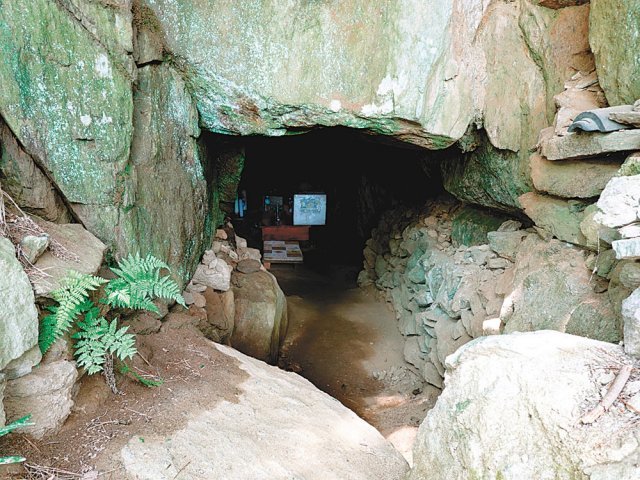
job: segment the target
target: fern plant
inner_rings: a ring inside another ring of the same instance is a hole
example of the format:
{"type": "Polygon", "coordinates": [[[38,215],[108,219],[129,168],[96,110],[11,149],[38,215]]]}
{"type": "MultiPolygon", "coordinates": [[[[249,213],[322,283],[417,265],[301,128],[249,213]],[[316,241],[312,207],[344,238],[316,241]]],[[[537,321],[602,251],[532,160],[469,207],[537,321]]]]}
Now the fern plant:
{"type": "MultiPolygon", "coordinates": [[[[32,422],[29,422],[31,415],[27,415],[3,427],[0,427],[0,437],[6,435],[16,429],[22,427],[34,425],[32,422]]],[[[25,461],[25,458],[20,456],[7,456],[1,457],[0,455],[0,465],[19,463],[25,461]]]]}
{"type": "MultiPolygon", "coordinates": [[[[55,341],[72,328],[76,330],[72,337],[75,341],[74,348],[79,366],[84,367],[89,374],[105,371],[106,379],[113,378],[113,356],[122,362],[137,354],[134,335],[127,333],[128,327],[118,327],[118,317],[110,314],[112,308],[120,308],[159,312],[153,300],[157,298],[172,300],[185,306],[179,287],[168,275],[162,275],[163,270],[169,271],[169,267],[163,262],[151,255],[143,257],[138,254],[125,257],[112,270],[116,278],[109,280],[103,278],[71,271],[63,281],[60,288],[51,293],[58,304],[49,309],[51,313],[42,320],[39,341],[40,349],[44,355],[55,341]],[[104,292],[97,303],[90,298],[91,294],[104,284],[104,292]]],[[[112,390],[116,391],[115,385],[111,385],[112,390]]]]}

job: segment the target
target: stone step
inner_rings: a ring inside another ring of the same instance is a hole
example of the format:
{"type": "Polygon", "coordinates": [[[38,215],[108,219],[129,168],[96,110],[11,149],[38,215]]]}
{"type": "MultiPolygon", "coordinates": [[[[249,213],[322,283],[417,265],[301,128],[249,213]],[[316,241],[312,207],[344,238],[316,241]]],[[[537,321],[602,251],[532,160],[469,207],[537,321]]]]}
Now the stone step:
{"type": "Polygon", "coordinates": [[[640,150],[640,129],[634,129],[605,133],[587,133],[579,132],[569,133],[562,137],[554,136],[545,140],[541,143],[541,154],[549,160],[553,161],[558,160],[571,160],[601,156],[605,154],[628,151],[640,150]]]}

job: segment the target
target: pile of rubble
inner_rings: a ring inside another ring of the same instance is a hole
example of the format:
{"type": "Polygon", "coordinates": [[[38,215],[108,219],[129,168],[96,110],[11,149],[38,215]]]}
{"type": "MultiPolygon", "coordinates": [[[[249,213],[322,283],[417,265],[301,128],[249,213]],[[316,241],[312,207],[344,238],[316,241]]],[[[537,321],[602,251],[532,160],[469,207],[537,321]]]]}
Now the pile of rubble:
{"type": "Polygon", "coordinates": [[[261,262],[261,254],[259,250],[248,247],[246,240],[236,235],[230,223],[223,229],[217,230],[211,249],[206,251],[192,279],[187,286],[184,292],[185,301],[189,307],[187,313],[176,312],[169,325],[176,326],[184,323],[196,325],[210,340],[231,345],[242,352],[270,363],[275,363],[287,328],[287,316],[286,299],[274,276],[265,269],[261,262]]]}

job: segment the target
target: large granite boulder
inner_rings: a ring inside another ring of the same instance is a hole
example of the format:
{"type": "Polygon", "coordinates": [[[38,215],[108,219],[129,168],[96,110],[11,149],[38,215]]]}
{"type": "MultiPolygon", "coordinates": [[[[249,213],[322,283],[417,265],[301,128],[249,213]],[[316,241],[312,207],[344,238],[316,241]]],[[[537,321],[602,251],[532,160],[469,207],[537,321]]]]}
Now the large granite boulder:
{"type": "Polygon", "coordinates": [[[197,139],[200,135],[197,112],[193,101],[180,74],[167,64],[151,64],[138,69],[137,84],[133,98],[133,134],[131,148],[131,163],[123,178],[123,183],[126,187],[116,238],[119,256],[138,252],[151,253],[166,262],[183,282],[187,281],[195,269],[201,255],[210,241],[210,226],[207,184],[205,176],[203,155],[197,139]]]}
{"type": "Polygon", "coordinates": [[[272,363],[277,361],[280,346],[286,333],[288,322],[286,299],[275,278],[270,272],[261,271],[245,275],[234,271],[232,278],[232,286],[235,298],[235,315],[234,328],[230,341],[233,347],[250,356],[272,363]]]}
{"type": "Polygon", "coordinates": [[[11,362],[17,359],[37,345],[38,337],[38,314],[35,304],[34,292],[27,276],[16,257],[14,245],[7,239],[0,237],[0,297],[0,372],[11,362]]]}
{"type": "Polygon", "coordinates": [[[186,3],[167,0],[154,0],[149,3],[165,34],[168,48],[179,58],[197,102],[203,126],[211,131],[227,133],[282,135],[287,128],[342,125],[396,137],[431,148],[444,148],[462,136],[473,113],[473,96],[470,81],[475,72],[466,57],[483,12],[482,2],[474,1],[473,7],[461,11],[448,1],[437,0],[427,8],[419,1],[394,1],[382,4],[367,2],[344,3],[322,2],[293,3],[251,0],[240,4],[232,0],[220,0],[210,3],[186,3]]]}
{"type": "Polygon", "coordinates": [[[179,427],[162,435],[135,435],[120,452],[125,478],[140,480],[169,480],[180,477],[196,480],[222,479],[229,480],[303,479],[310,480],[367,480],[372,479],[401,480],[409,468],[400,454],[372,427],[338,402],[299,376],[267,365],[225,346],[215,345],[220,352],[235,363],[224,376],[231,381],[241,378],[232,401],[204,396],[196,412],[191,411],[179,427]]]}
{"type": "MultiPolygon", "coordinates": [[[[132,130],[132,95],[133,63],[125,50],[113,48],[108,36],[126,35],[127,28],[116,27],[116,22],[97,21],[95,33],[59,1],[37,0],[27,3],[16,0],[6,0],[0,10],[0,51],[7,60],[0,65],[0,114],[25,150],[54,183],[56,187],[90,231],[106,242],[113,239],[123,188],[123,175],[129,161],[132,130]]],[[[87,9],[108,10],[105,6],[92,3],[87,9]]],[[[131,43],[131,36],[121,41],[131,43]]]]}
{"type": "MultiPolygon", "coordinates": [[[[485,337],[469,343],[446,359],[445,390],[420,427],[414,450],[414,466],[407,479],[412,480],[497,479],[506,480],[536,479],[543,480],[598,479],[631,480],[637,478],[640,449],[635,437],[637,430],[627,426],[638,417],[620,402],[593,425],[581,425],[580,418],[598,403],[621,365],[632,363],[620,346],[555,332],[545,331],[532,333],[485,337]]],[[[626,397],[636,394],[640,385],[635,381],[629,383],[622,394],[626,397]]]]}

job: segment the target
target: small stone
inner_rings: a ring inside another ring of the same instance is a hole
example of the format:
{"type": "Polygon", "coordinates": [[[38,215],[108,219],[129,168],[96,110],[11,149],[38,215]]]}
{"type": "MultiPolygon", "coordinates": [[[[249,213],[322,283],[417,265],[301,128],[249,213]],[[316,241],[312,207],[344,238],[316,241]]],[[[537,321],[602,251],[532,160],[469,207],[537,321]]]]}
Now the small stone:
{"type": "Polygon", "coordinates": [[[430,216],[425,218],[423,223],[424,223],[425,226],[434,227],[436,226],[438,222],[436,217],[432,216],[430,216]]]}
{"type": "Polygon", "coordinates": [[[498,317],[494,318],[485,319],[482,327],[484,336],[493,335],[500,335],[500,329],[502,325],[501,319],[498,317]]]}
{"type": "Polygon", "coordinates": [[[640,259],[640,237],[637,238],[618,240],[612,242],[612,247],[616,254],[616,259],[640,259]]]}
{"type": "Polygon", "coordinates": [[[634,291],[622,304],[622,315],[624,323],[624,346],[625,352],[636,357],[640,357],[640,288],[634,291]]]}
{"type": "Polygon", "coordinates": [[[609,371],[608,372],[601,374],[598,378],[598,382],[602,385],[607,385],[612,382],[615,378],[615,374],[613,372],[609,371]]]}
{"type": "Polygon", "coordinates": [[[200,293],[195,293],[195,291],[192,295],[194,302],[193,300],[193,305],[196,307],[200,308],[204,308],[206,304],[206,300],[204,296],[200,293]]]}
{"type": "Polygon", "coordinates": [[[504,258],[492,258],[487,261],[487,267],[491,269],[505,269],[509,267],[512,263],[508,260],[504,258]]]}
{"type": "Polygon", "coordinates": [[[522,227],[522,223],[518,221],[512,220],[507,220],[501,224],[497,231],[500,232],[513,232],[517,231],[522,227]]]}
{"type": "Polygon", "coordinates": [[[199,284],[195,284],[191,281],[187,286],[186,291],[189,292],[194,292],[201,293],[205,291],[207,287],[206,285],[199,284]]]}
{"type": "Polygon", "coordinates": [[[443,379],[439,372],[434,364],[429,361],[424,363],[421,371],[422,375],[426,382],[438,388],[443,388],[443,379]]]}
{"type": "Polygon", "coordinates": [[[226,291],[230,289],[231,268],[223,259],[219,258],[215,264],[214,268],[210,268],[202,264],[198,265],[192,281],[195,284],[199,284],[207,286],[219,291],[226,291]]]}
{"type": "Polygon", "coordinates": [[[597,203],[599,211],[595,217],[595,221],[604,226],[612,228],[617,228],[634,223],[638,221],[638,205],[640,205],[640,175],[615,177],[608,182],[597,203]]]}
{"type": "Polygon", "coordinates": [[[228,238],[227,232],[223,229],[217,229],[215,235],[215,237],[216,239],[227,240],[228,238]]]}
{"type": "Polygon", "coordinates": [[[618,172],[618,176],[629,176],[640,175],[640,152],[634,152],[626,158],[624,162],[621,166],[618,172]]]}
{"type": "Polygon", "coordinates": [[[204,254],[201,263],[205,265],[209,265],[217,260],[216,253],[212,250],[207,250],[204,254]]]}
{"type": "Polygon", "coordinates": [[[38,236],[28,235],[22,238],[20,245],[22,252],[28,262],[33,265],[47,249],[49,245],[50,239],[48,234],[44,234],[38,236]]]}
{"type": "Polygon", "coordinates": [[[640,287],[640,263],[636,262],[630,262],[623,265],[619,273],[619,278],[621,283],[627,288],[631,290],[635,290],[636,288],[640,287]]]}
{"type": "Polygon", "coordinates": [[[240,249],[241,248],[247,248],[248,244],[247,245],[247,240],[235,234],[236,248],[240,249]]]}
{"type": "Polygon", "coordinates": [[[640,414],[640,394],[636,394],[629,399],[625,403],[628,408],[635,413],[636,413],[640,414]]]}
{"type": "MultiPolygon", "coordinates": [[[[194,298],[194,294],[189,291],[184,291],[182,295],[186,305],[190,305],[194,303],[195,302],[194,298]]],[[[205,287],[204,287],[205,289],[207,288],[205,287]]]]}
{"type": "Polygon", "coordinates": [[[237,251],[239,260],[243,260],[250,259],[256,260],[260,263],[262,256],[260,250],[252,248],[242,247],[238,247],[237,251]]]}
{"type": "Polygon", "coordinates": [[[237,264],[236,269],[240,272],[244,274],[248,274],[256,272],[261,269],[262,265],[259,261],[252,259],[246,259],[242,260],[237,264]]]}
{"type": "Polygon", "coordinates": [[[500,256],[515,262],[515,256],[518,249],[527,233],[519,230],[510,232],[506,231],[490,232],[487,235],[491,249],[500,256]]]}
{"type": "Polygon", "coordinates": [[[622,239],[626,239],[631,238],[640,237],[640,223],[636,223],[622,227],[618,231],[622,239]]]}

